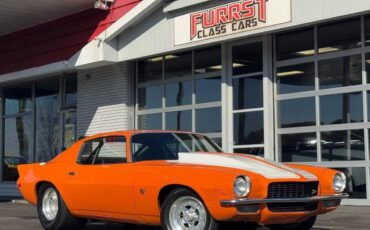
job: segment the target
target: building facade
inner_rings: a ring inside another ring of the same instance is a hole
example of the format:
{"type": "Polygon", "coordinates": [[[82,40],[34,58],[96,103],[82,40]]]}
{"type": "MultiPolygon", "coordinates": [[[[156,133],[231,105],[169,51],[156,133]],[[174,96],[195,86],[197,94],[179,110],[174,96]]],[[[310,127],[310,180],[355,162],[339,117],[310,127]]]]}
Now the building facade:
{"type": "MultiPolygon", "coordinates": [[[[207,134],[226,151],[253,154],[275,161],[300,163],[334,168],[351,173],[353,194],[343,203],[353,205],[370,205],[370,152],[369,137],[370,121],[370,1],[360,0],[350,3],[344,0],[298,0],[188,1],[184,0],[170,1],[151,0],[135,1],[117,0],[110,11],[88,10],[49,22],[49,27],[41,24],[27,30],[34,36],[38,28],[50,28],[50,24],[56,25],[66,18],[79,28],[88,24],[89,36],[71,37],[73,49],[61,48],[63,55],[58,55],[58,49],[50,51],[55,59],[35,58],[35,63],[22,63],[22,57],[12,59],[15,64],[5,58],[0,61],[1,111],[1,171],[0,195],[8,196],[17,194],[14,181],[17,177],[15,166],[20,163],[43,162],[49,160],[81,136],[107,131],[127,129],[163,129],[192,131],[207,134]],[[88,16],[95,19],[88,22],[81,19],[88,16]],[[106,20],[103,27],[100,20],[106,20]]],[[[0,37],[1,41],[7,41],[24,30],[0,37]]],[[[63,41],[69,36],[63,33],[57,38],[46,39],[51,44],[56,39],[63,41]]],[[[18,49],[14,48],[9,51],[12,57],[18,49]]]]}

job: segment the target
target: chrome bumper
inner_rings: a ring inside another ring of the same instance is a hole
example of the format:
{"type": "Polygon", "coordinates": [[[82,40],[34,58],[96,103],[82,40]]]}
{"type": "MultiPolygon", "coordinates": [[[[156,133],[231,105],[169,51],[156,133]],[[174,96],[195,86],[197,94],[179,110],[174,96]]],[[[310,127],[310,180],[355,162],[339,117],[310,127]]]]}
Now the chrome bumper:
{"type": "Polygon", "coordinates": [[[221,206],[224,207],[233,207],[238,206],[255,204],[268,203],[308,203],[310,202],[321,201],[338,200],[347,198],[350,196],[347,194],[337,194],[339,195],[325,196],[319,196],[304,198],[274,198],[268,199],[270,198],[262,199],[251,199],[245,198],[241,199],[227,200],[220,201],[221,206]]]}

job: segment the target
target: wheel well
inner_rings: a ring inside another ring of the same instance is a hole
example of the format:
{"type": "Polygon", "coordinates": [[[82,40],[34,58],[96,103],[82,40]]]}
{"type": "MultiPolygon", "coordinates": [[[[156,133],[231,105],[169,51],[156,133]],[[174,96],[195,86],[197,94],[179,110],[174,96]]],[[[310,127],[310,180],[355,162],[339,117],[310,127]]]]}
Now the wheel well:
{"type": "Polygon", "coordinates": [[[191,188],[187,186],[183,185],[175,184],[171,185],[168,185],[164,187],[160,190],[158,198],[158,202],[159,208],[161,208],[164,201],[168,194],[175,189],[180,188],[186,189],[194,193],[200,198],[201,198],[198,193],[191,188]]]}
{"type": "Polygon", "coordinates": [[[47,181],[41,181],[37,183],[35,187],[36,199],[38,197],[38,193],[41,186],[41,185],[45,184],[49,184],[55,186],[53,184],[47,181]]]}

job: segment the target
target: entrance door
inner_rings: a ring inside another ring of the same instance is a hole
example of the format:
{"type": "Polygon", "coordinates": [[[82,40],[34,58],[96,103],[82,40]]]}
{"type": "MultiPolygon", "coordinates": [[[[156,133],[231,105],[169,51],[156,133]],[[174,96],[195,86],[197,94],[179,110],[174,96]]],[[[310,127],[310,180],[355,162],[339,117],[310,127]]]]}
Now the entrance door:
{"type": "Polygon", "coordinates": [[[272,152],[265,156],[266,147],[271,151],[272,142],[273,138],[267,138],[269,133],[273,133],[272,126],[272,114],[265,114],[269,109],[270,105],[269,101],[273,101],[269,95],[272,95],[272,83],[268,74],[266,61],[269,56],[266,54],[268,39],[259,38],[233,43],[228,45],[226,59],[227,64],[226,73],[227,83],[230,87],[227,93],[229,97],[227,110],[229,119],[228,124],[228,136],[233,138],[229,142],[229,147],[231,144],[232,151],[239,153],[246,153],[266,157],[274,156],[272,152]]]}

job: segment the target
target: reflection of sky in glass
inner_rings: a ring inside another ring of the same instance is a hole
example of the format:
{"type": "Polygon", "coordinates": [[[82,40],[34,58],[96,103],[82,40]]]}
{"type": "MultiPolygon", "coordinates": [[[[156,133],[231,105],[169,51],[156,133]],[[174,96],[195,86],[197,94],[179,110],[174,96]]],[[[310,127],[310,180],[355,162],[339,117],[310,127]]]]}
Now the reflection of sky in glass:
{"type": "Polygon", "coordinates": [[[172,106],[187,105],[192,103],[192,82],[190,81],[185,81],[187,82],[183,82],[168,84],[166,86],[166,106],[172,106]]]}
{"type": "Polygon", "coordinates": [[[192,111],[190,110],[186,111],[176,112],[172,112],[166,113],[166,130],[175,130],[188,131],[192,131],[192,111]]]}
{"type": "Polygon", "coordinates": [[[142,109],[146,109],[161,108],[162,106],[163,86],[150,86],[152,87],[140,88],[139,89],[139,108],[142,109]]]}
{"type": "Polygon", "coordinates": [[[219,77],[214,77],[212,78],[202,79],[196,80],[195,84],[196,90],[195,88],[196,94],[196,103],[203,103],[219,101],[221,100],[221,78],[219,77]]]}
{"type": "Polygon", "coordinates": [[[340,123],[363,122],[363,112],[362,93],[353,93],[351,94],[340,94],[325,96],[320,97],[320,110],[321,122],[324,124],[336,124],[340,123]],[[347,106],[345,104],[346,99],[345,97],[348,97],[348,109],[343,109],[347,106]]]}
{"type": "Polygon", "coordinates": [[[312,97],[308,98],[279,101],[279,111],[280,127],[289,127],[306,126],[310,126],[315,125],[315,98],[312,97]]]}
{"type": "Polygon", "coordinates": [[[5,123],[4,138],[5,141],[4,146],[4,150],[5,156],[22,156],[26,159],[28,159],[28,156],[31,151],[30,145],[32,140],[31,137],[31,116],[26,116],[22,117],[15,118],[15,117],[5,119],[5,123]],[[18,139],[23,135],[24,139],[18,139]],[[21,129],[25,132],[20,133],[21,129]],[[18,126],[16,121],[18,118],[18,126]],[[21,151],[23,147],[23,152],[21,151]]]}
{"type": "Polygon", "coordinates": [[[196,110],[196,132],[205,133],[212,133],[221,132],[221,108],[218,107],[216,108],[200,109],[196,110]]]}

